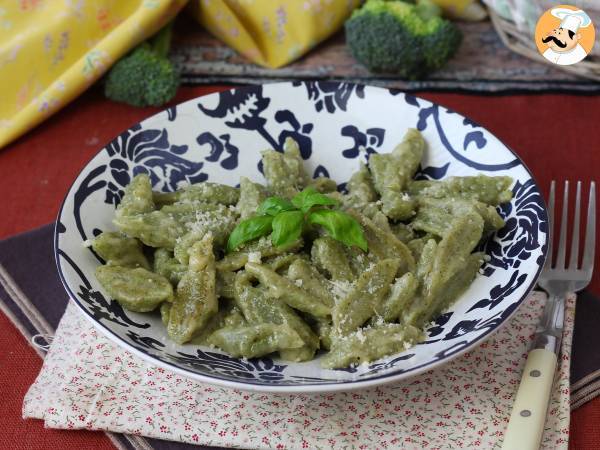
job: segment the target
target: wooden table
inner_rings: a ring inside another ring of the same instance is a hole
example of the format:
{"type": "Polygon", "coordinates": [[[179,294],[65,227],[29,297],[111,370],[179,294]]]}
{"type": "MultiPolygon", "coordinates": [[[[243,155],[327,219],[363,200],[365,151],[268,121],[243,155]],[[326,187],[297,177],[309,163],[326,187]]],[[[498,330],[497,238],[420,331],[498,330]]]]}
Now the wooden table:
{"type": "Polygon", "coordinates": [[[178,20],[172,54],[174,60],[182,72],[184,81],[191,84],[232,83],[246,84],[271,82],[294,79],[324,79],[353,81],[368,84],[412,90],[431,90],[493,92],[508,92],[518,90],[533,92],[549,91],[600,92],[600,83],[586,80],[567,73],[548,62],[536,62],[514,53],[504,46],[489,21],[474,23],[458,23],[465,37],[458,52],[443,69],[431,75],[427,80],[417,81],[401,80],[394,76],[373,74],[354,60],[345,44],[343,31],[330,38],[296,62],[279,69],[268,69],[251,63],[202,29],[187,16],[182,15],[178,20]]]}

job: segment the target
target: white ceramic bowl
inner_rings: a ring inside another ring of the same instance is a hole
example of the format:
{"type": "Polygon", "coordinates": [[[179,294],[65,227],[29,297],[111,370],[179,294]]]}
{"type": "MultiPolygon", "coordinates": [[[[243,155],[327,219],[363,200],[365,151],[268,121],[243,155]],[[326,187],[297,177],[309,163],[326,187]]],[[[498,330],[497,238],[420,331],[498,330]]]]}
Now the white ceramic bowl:
{"type": "Polygon", "coordinates": [[[90,160],[71,187],[59,212],[55,236],[56,262],[66,291],[83,312],[110,339],[148,361],[197,380],[228,387],[261,391],[300,392],[349,390],[403,379],[441,365],[484,340],[506,322],[533,287],[546,257],[547,217],[544,202],[530,172],[515,154],[490,133],[468,119],[441,106],[402,92],[347,83],[319,82],[296,82],[239,88],[198,98],[156,114],[122,133],[90,160]],[[232,358],[217,350],[189,345],[178,345],[168,340],[159,316],[126,311],[107,296],[93,275],[99,260],[81,242],[111,228],[114,209],[131,178],[139,172],[149,173],[155,190],[172,191],[182,184],[210,181],[236,185],[242,175],[261,182],[260,151],[269,148],[279,149],[288,135],[298,140],[307,169],[312,176],[327,175],[340,183],[340,189],[365,156],[358,148],[364,146],[368,152],[390,152],[410,126],[423,132],[429,146],[419,177],[438,179],[453,175],[510,175],[514,180],[514,200],[500,209],[507,225],[484,246],[490,259],[471,286],[427,332],[427,340],[406,351],[360,367],[341,370],[321,370],[318,360],[299,364],[268,358],[248,360],[232,358]]]}

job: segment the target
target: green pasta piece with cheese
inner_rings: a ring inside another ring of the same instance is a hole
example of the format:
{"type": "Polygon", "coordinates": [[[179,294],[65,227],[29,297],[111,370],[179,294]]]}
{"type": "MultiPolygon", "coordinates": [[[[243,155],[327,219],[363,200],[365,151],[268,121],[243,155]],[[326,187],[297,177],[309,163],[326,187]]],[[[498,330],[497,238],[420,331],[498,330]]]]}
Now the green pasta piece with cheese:
{"type": "Polygon", "coordinates": [[[396,276],[400,263],[399,259],[386,259],[377,263],[369,270],[360,275],[350,293],[335,304],[332,314],[334,333],[340,336],[344,336],[354,331],[360,327],[380,309],[384,298],[390,290],[390,285],[396,276]]]}
{"type": "Polygon", "coordinates": [[[153,199],[153,195],[151,181],[149,176],[145,174],[139,174],[133,178],[130,184],[125,188],[123,196],[116,210],[115,217],[131,216],[150,212],[156,209],[153,199]]]}
{"type": "Polygon", "coordinates": [[[329,369],[344,368],[354,364],[360,364],[364,362],[370,362],[388,355],[404,351],[422,338],[422,331],[411,325],[391,324],[382,325],[358,330],[344,337],[333,340],[330,352],[321,358],[321,367],[329,369]]]}
{"type": "Polygon", "coordinates": [[[299,349],[305,344],[297,333],[287,325],[278,325],[270,323],[264,323],[240,327],[224,327],[214,332],[208,339],[208,343],[220,348],[232,356],[236,357],[255,358],[267,355],[277,351],[284,351],[290,349],[299,349]]]}
{"type": "Polygon", "coordinates": [[[117,217],[112,221],[121,231],[131,237],[135,237],[142,241],[145,245],[152,247],[160,247],[173,250],[177,240],[187,232],[187,226],[177,218],[164,212],[159,210],[144,214],[140,214],[135,216],[125,216],[117,217]]]}
{"type": "Polygon", "coordinates": [[[391,322],[397,320],[403,310],[405,310],[410,303],[415,297],[419,284],[418,280],[412,272],[408,272],[401,277],[396,279],[391,286],[389,294],[387,296],[376,309],[376,314],[381,317],[387,322],[391,322]]]}
{"type": "Polygon", "coordinates": [[[367,253],[356,247],[347,248],[344,249],[353,272],[353,273],[358,274],[362,273],[378,261],[379,259],[369,252],[367,253]]]}
{"type": "Polygon", "coordinates": [[[221,329],[227,327],[243,327],[248,325],[248,324],[238,307],[232,302],[221,302],[219,309],[215,315],[211,319],[190,341],[190,344],[195,345],[212,345],[209,340],[212,334],[221,329]]]}
{"type": "Polygon", "coordinates": [[[217,270],[216,275],[216,290],[218,298],[224,298],[233,299],[235,295],[234,287],[234,283],[236,274],[234,271],[225,271],[217,270]]]}
{"type": "Polygon", "coordinates": [[[458,271],[454,277],[446,281],[444,287],[438,295],[435,301],[431,303],[427,311],[425,311],[424,316],[430,318],[434,318],[438,316],[452,304],[463,292],[467,290],[475,278],[484,260],[484,253],[473,253],[468,256],[465,265],[458,271]]]}
{"type": "Polygon", "coordinates": [[[268,297],[265,289],[253,287],[251,283],[251,275],[245,272],[241,272],[236,276],[235,285],[235,301],[249,323],[255,324],[260,323],[271,323],[279,325],[286,325],[293,329],[305,343],[302,347],[295,349],[287,349],[279,352],[283,359],[291,361],[307,361],[312,359],[319,346],[319,339],[304,320],[290,307],[284,303],[268,297]]]}
{"type": "Polygon", "coordinates": [[[408,189],[410,195],[421,197],[442,198],[460,198],[479,201],[489,205],[496,206],[503,203],[509,202],[512,198],[512,191],[509,189],[513,182],[512,178],[506,176],[492,177],[481,175],[476,176],[452,177],[439,181],[421,180],[411,182],[408,189]]]}
{"type": "Polygon", "coordinates": [[[116,232],[103,232],[91,241],[91,247],[97,254],[105,260],[108,265],[113,265],[132,268],[141,267],[147,269],[151,268],[143,252],[143,248],[141,244],[137,239],[128,237],[122,233],[116,232]]]}
{"type": "Polygon", "coordinates": [[[201,239],[208,234],[212,235],[214,246],[222,248],[225,244],[229,235],[235,227],[238,215],[228,208],[222,206],[215,210],[197,212],[195,221],[188,223],[189,231],[184,235],[177,239],[174,249],[175,258],[182,264],[187,264],[189,257],[189,250],[193,243],[201,239]]]}
{"type": "Polygon", "coordinates": [[[325,194],[336,192],[337,188],[337,183],[333,180],[327,177],[320,176],[309,181],[308,186],[314,188],[318,192],[325,194]]]}
{"type": "Polygon", "coordinates": [[[162,322],[165,327],[168,326],[169,321],[169,317],[172,304],[173,303],[167,302],[163,302],[160,306],[160,313],[162,322]]]}
{"type": "Polygon", "coordinates": [[[403,272],[415,270],[415,261],[413,256],[408,247],[394,236],[391,231],[386,231],[382,229],[365,216],[353,210],[348,211],[359,223],[363,228],[363,232],[368,244],[369,252],[379,259],[399,258],[401,262],[400,270],[403,272]]]}
{"type": "Polygon", "coordinates": [[[332,321],[327,318],[316,318],[314,327],[319,338],[321,348],[326,350],[330,350],[332,345],[333,324],[332,321]]]}
{"type": "Polygon", "coordinates": [[[440,237],[429,233],[427,233],[420,237],[410,240],[406,245],[409,249],[416,262],[420,259],[422,253],[425,246],[429,240],[433,240],[437,242],[441,239],[440,237]]]}
{"type": "Polygon", "coordinates": [[[252,260],[259,261],[262,259],[286,254],[290,252],[298,251],[303,245],[303,241],[299,240],[290,244],[278,247],[273,245],[270,239],[264,237],[242,246],[240,250],[226,254],[222,259],[217,262],[217,269],[221,271],[236,271],[244,267],[247,262],[252,260]]]}
{"type": "Polygon", "coordinates": [[[425,146],[425,142],[420,132],[414,129],[409,129],[401,142],[391,153],[370,155],[369,168],[373,178],[375,188],[380,195],[383,206],[382,210],[390,219],[401,220],[409,219],[414,213],[414,201],[405,191],[412,178],[418,169],[422,159],[425,146]]]}
{"type": "MultiPolygon", "coordinates": [[[[264,264],[274,271],[278,273],[283,274],[294,262],[303,258],[300,254],[289,253],[287,254],[278,255],[271,257],[265,259],[264,264]]],[[[248,261],[251,262],[258,262],[256,261],[248,261]]]]}
{"type": "Polygon", "coordinates": [[[451,229],[437,246],[431,267],[424,279],[422,285],[422,301],[414,302],[410,309],[403,314],[402,321],[417,326],[423,326],[426,321],[430,319],[428,312],[435,303],[437,298],[442,294],[447,283],[461,271],[466,265],[471,253],[479,241],[483,230],[483,220],[476,212],[454,219],[451,229]]]}
{"type": "Polygon", "coordinates": [[[478,243],[481,237],[483,229],[483,221],[480,216],[474,213],[470,213],[455,219],[451,228],[442,240],[438,245],[430,275],[426,280],[425,285],[427,295],[435,295],[439,292],[441,285],[453,277],[465,263],[468,256],[474,249],[478,243]]]}
{"type": "Polygon", "coordinates": [[[406,244],[410,241],[416,238],[415,234],[412,228],[406,224],[401,222],[397,222],[399,223],[391,224],[390,227],[391,231],[394,236],[400,241],[406,244]]]}
{"type": "Polygon", "coordinates": [[[290,264],[287,273],[287,277],[291,280],[298,286],[305,290],[311,295],[320,300],[328,307],[333,307],[334,301],[329,284],[328,280],[324,278],[322,274],[305,259],[297,259],[290,264]]]}
{"type": "Polygon", "coordinates": [[[425,280],[433,268],[434,263],[438,247],[438,244],[436,240],[423,238],[424,244],[420,253],[416,268],[415,275],[421,285],[425,284],[425,280]]]}
{"type": "Polygon", "coordinates": [[[289,137],[285,140],[283,154],[274,150],[267,150],[262,153],[263,169],[264,175],[267,181],[268,188],[271,194],[287,198],[291,198],[306,186],[308,178],[304,170],[303,162],[297,142],[289,137]]]}
{"type": "Polygon", "coordinates": [[[124,308],[131,311],[140,312],[146,312],[153,311],[161,303],[165,301],[172,301],[173,297],[173,290],[169,281],[164,277],[141,267],[135,268],[131,268],[108,265],[97,266],[95,274],[97,279],[108,294],[124,308]]]}
{"type": "Polygon", "coordinates": [[[254,216],[259,206],[267,197],[266,190],[264,186],[258,183],[255,183],[245,177],[241,177],[240,182],[240,191],[239,200],[236,207],[242,219],[245,219],[254,216]]]}
{"type": "Polygon", "coordinates": [[[213,251],[212,237],[208,235],[200,241],[195,243],[191,249],[188,270],[183,276],[177,287],[172,307],[170,311],[167,329],[170,338],[177,343],[181,344],[187,342],[205,326],[217,312],[218,306],[216,291],[215,257],[213,251]]]}
{"type": "Polygon", "coordinates": [[[387,216],[380,211],[375,211],[370,217],[371,221],[382,230],[388,233],[392,233],[392,230],[388,219],[387,216]]]}
{"type": "Polygon", "coordinates": [[[165,277],[170,281],[172,285],[177,286],[177,285],[187,270],[187,266],[182,264],[173,257],[173,253],[163,248],[157,248],[154,253],[153,269],[155,273],[159,274],[165,277]]]}
{"type": "Polygon", "coordinates": [[[313,296],[307,291],[299,287],[291,281],[283,277],[264,265],[248,262],[245,267],[246,271],[257,278],[267,290],[269,296],[284,302],[295,309],[308,313],[316,317],[326,317],[331,314],[331,307],[326,305],[326,300],[313,296]]]}
{"type": "MultiPolygon", "coordinates": [[[[214,218],[223,217],[221,221],[215,219],[217,223],[212,225],[212,229],[219,229],[218,224],[233,223],[235,213],[222,205],[200,202],[191,202],[189,203],[176,203],[164,206],[159,210],[133,216],[126,216],[116,217],[112,222],[126,235],[140,239],[146,245],[152,247],[161,247],[172,251],[179,240],[192,230],[201,229],[207,221],[204,217],[210,217],[214,218]]],[[[217,232],[217,237],[223,240],[223,232],[217,232]]]]}
{"type": "Polygon", "coordinates": [[[504,221],[497,211],[495,207],[483,203],[475,200],[467,200],[459,198],[444,198],[440,199],[432,198],[420,198],[418,204],[418,211],[411,225],[412,229],[428,232],[443,237],[450,227],[454,217],[474,212],[480,215],[484,222],[483,238],[490,234],[500,229],[504,226],[504,221]]]}
{"type": "Polygon", "coordinates": [[[311,250],[311,258],[313,263],[320,272],[328,275],[333,280],[339,280],[346,281],[353,280],[355,276],[351,268],[350,263],[345,252],[343,244],[330,237],[326,236],[316,239],[313,243],[311,250]]]}
{"type": "Polygon", "coordinates": [[[179,190],[172,192],[154,192],[153,197],[154,203],[160,207],[178,202],[198,202],[213,203],[227,205],[233,205],[237,203],[240,195],[238,188],[216,183],[204,182],[199,184],[189,185],[179,190]]]}
{"type": "Polygon", "coordinates": [[[371,175],[367,167],[361,162],[359,170],[352,175],[346,186],[348,194],[344,202],[348,207],[359,208],[370,203],[374,202],[378,199],[378,195],[375,189],[371,175]]]}

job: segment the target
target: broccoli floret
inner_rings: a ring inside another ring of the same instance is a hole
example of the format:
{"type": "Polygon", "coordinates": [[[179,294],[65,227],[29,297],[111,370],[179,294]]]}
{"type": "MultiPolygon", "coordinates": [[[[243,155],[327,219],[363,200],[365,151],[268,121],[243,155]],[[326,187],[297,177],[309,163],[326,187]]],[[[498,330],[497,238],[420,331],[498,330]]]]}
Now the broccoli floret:
{"type": "Polygon", "coordinates": [[[454,55],[462,40],[462,34],[454,24],[440,17],[440,9],[428,0],[421,0],[415,5],[401,1],[367,0],[363,7],[355,11],[345,25],[346,39],[352,53],[355,58],[373,72],[393,73],[409,79],[421,78],[431,72],[443,67],[450,57],[454,55]]]}
{"type": "Polygon", "coordinates": [[[152,41],[143,43],[126,56],[117,62],[111,69],[106,79],[105,88],[105,96],[112,100],[129,104],[135,106],[159,106],[164,104],[174,97],[180,84],[179,73],[167,57],[170,42],[171,30],[171,24],[160,31],[152,41]]]}

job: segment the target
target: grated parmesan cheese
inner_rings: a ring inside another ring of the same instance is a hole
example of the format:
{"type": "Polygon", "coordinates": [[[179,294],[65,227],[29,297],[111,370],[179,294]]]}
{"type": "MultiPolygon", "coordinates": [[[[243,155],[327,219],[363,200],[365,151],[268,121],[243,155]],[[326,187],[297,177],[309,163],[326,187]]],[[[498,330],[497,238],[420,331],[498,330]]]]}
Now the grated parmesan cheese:
{"type": "Polygon", "coordinates": [[[248,253],[248,262],[260,264],[261,263],[261,259],[262,257],[261,252],[257,251],[256,252],[252,252],[248,253]]]}
{"type": "Polygon", "coordinates": [[[336,301],[345,297],[348,295],[353,286],[353,284],[347,281],[330,281],[331,291],[336,301]]]}
{"type": "Polygon", "coordinates": [[[230,226],[232,222],[231,216],[226,213],[227,209],[224,205],[219,205],[219,208],[213,211],[197,211],[196,214],[195,221],[186,223],[186,225],[190,231],[199,232],[203,232],[208,229],[218,230],[219,229],[230,226]]]}

